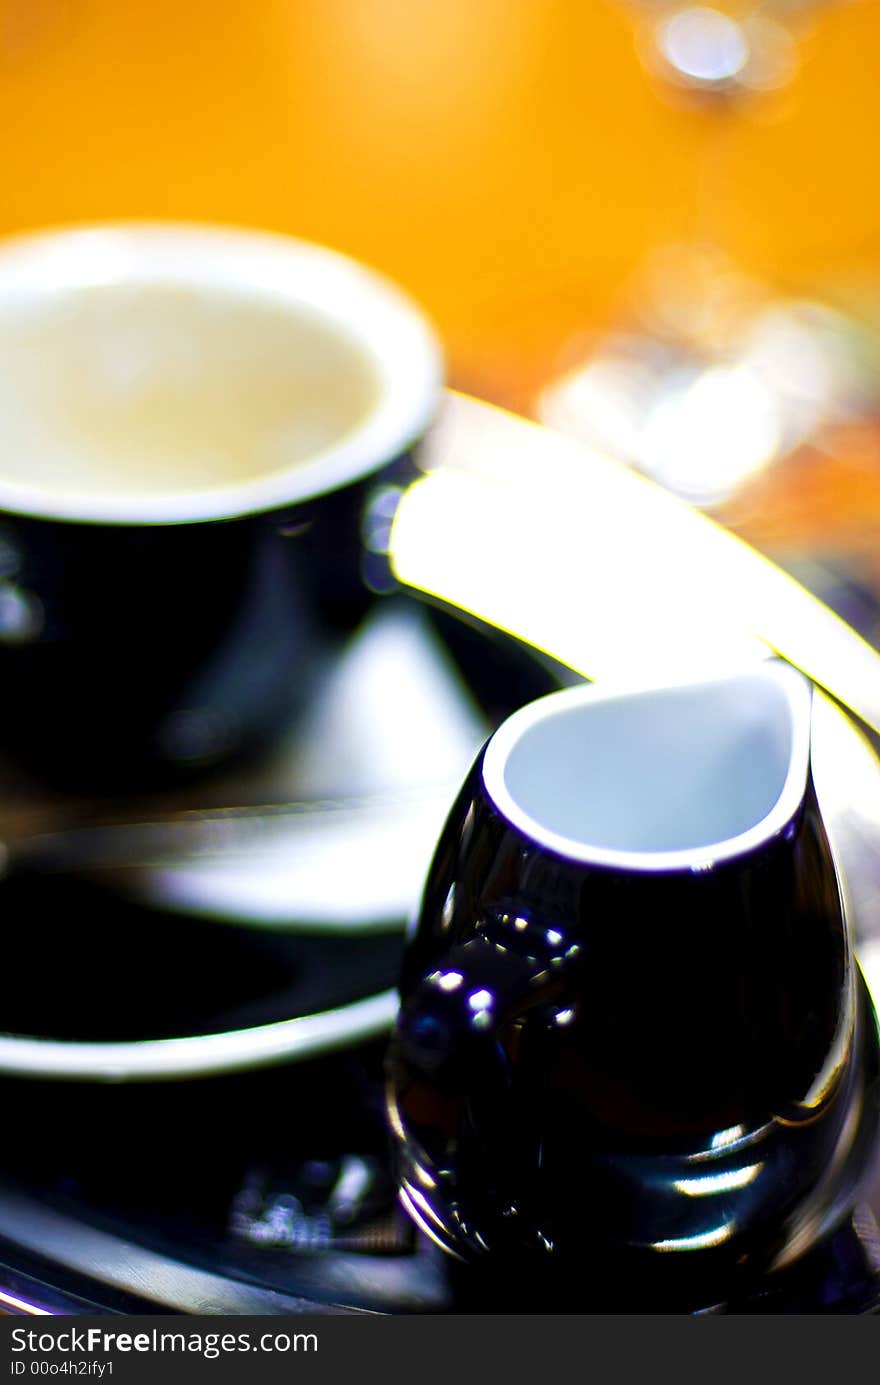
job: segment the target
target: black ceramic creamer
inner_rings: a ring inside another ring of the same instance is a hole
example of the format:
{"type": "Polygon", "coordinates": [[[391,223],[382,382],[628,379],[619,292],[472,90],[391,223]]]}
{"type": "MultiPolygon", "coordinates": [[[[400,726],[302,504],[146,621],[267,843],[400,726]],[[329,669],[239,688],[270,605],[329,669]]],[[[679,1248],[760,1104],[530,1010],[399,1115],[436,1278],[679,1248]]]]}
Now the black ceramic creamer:
{"type": "Polygon", "coordinates": [[[858,969],[810,773],[811,687],[795,670],[771,663],[706,683],[610,692],[597,685],[550,695],[514,714],[489,741],[471,771],[440,839],[404,964],[401,1008],[389,1059],[388,1102],[404,1204],[425,1232],[457,1256],[509,1268],[521,1259],[615,1266],[625,1278],[670,1284],[700,1277],[707,1294],[727,1277],[791,1260],[843,1215],[868,1124],[873,1132],[876,1031],[858,969]]]}

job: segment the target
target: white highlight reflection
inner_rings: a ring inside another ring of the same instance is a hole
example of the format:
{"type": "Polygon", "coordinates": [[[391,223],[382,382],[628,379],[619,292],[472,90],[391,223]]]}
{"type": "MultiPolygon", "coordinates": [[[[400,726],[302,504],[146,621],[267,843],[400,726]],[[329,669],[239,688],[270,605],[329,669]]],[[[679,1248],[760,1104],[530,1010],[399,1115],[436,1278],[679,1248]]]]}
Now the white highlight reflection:
{"type": "Polygon", "coordinates": [[[690,1251],[713,1247],[724,1243],[730,1239],[736,1229],[736,1222],[727,1222],[706,1232],[685,1237],[668,1239],[653,1243],[652,1249],[663,1252],[690,1251]]]}
{"type": "Polygon", "coordinates": [[[710,1142],[712,1148],[715,1149],[727,1147],[745,1136],[747,1132],[745,1125],[739,1124],[716,1133],[712,1138],[710,1142]]]}
{"type": "Polygon", "coordinates": [[[676,1180],[673,1185],[676,1190],[693,1197],[707,1196],[743,1188],[753,1182],[763,1167],[763,1162],[720,1173],[701,1175],[696,1177],[676,1180]]]}
{"type": "Polygon", "coordinates": [[[450,971],[445,973],[437,974],[436,979],[437,986],[444,992],[449,993],[456,991],[462,984],[464,979],[461,973],[454,971],[450,971]]]}
{"type": "Polygon", "coordinates": [[[657,40],[660,51],[672,68],[684,76],[705,83],[728,82],[744,69],[749,59],[749,46],[742,26],[720,11],[707,7],[694,6],[677,12],[659,26],[657,40]]]}
{"type": "Polygon", "coordinates": [[[481,989],[471,994],[468,998],[468,1004],[470,1009],[477,1013],[487,1011],[493,1004],[494,998],[491,992],[486,989],[481,989]]]}

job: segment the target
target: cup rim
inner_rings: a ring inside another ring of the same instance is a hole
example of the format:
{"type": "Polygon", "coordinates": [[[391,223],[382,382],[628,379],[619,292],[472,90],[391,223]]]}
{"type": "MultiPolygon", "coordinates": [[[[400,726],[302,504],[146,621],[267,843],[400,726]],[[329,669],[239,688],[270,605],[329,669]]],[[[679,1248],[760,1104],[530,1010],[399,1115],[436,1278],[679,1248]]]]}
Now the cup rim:
{"type": "Polygon", "coordinates": [[[41,519],[139,526],[223,520],[290,507],[357,482],[404,453],[427,431],[438,406],[444,371],[439,339],[422,311],[406,293],[377,272],[334,250],[283,234],[242,227],[197,222],[115,221],[54,228],[13,236],[0,242],[0,311],[63,290],[117,284],[130,286],[156,284],[231,291],[318,316],[347,336],[373,362],[379,382],[376,401],[360,422],[312,458],[246,481],[170,494],[87,496],[0,480],[0,510],[41,519]]]}
{"type": "Polygon", "coordinates": [[[541,847],[582,866],[604,867],[648,874],[706,870],[755,850],[780,833],[794,817],[802,800],[810,763],[812,684],[796,669],[772,658],[704,676],[667,680],[661,683],[616,684],[612,682],[582,685],[545,695],[513,713],[486,743],[481,769],[482,784],[493,806],[513,827],[541,847]],[[625,699],[637,699],[684,690],[722,685],[732,679],[771,681],[779,688],[790,711],[792,736],[790,761],[781,791],[767,814],[747,829],[722,840],[685,849],[629,850],[584,843],[548,828],[531,816],[508,790],[504,773],[508,758],[520,738],[534,725],[567,707],[625,699]]]}

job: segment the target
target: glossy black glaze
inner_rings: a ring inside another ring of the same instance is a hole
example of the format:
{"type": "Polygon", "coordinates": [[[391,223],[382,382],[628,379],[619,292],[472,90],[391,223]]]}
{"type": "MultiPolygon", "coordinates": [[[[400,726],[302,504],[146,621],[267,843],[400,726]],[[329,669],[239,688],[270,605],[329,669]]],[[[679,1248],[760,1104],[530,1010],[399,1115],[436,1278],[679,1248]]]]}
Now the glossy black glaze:
{"type": "Polygon", "coordinates": [[[570,861],[535,844],[501,816],[483,783],[482,752],[443,831],[403,970],[401,1013],[388,1060],[388,1098],[404,1203],[423,1229],[447,1250],[508,1272],[522,1259],[599,1266],[598,1278],[631,1285],[641,1276],[652,1292],[686,1300],[698,1281],[701,1301],[734,1278],[798,1256],[847,1211],[856,1146],[876,1125],[877,1037],[873,1013],[858,978],[830,851],[810,781],[795,816],[777,834],[747,855],[705,869],[643,874],[570,861]]]}
{"type": "Polygon", "coordinates": [[[386,489],[410,474],[410,457],[407,453],[358,480],[283,511],[201,523],[125,525],[62,521],[0,513],[0,748],[54,783],[112,789],[173,780],[226,764],[272,740],[313,690],[332,642],[362,616],[373,597],[365,578],[364,516],[386,489]]]}

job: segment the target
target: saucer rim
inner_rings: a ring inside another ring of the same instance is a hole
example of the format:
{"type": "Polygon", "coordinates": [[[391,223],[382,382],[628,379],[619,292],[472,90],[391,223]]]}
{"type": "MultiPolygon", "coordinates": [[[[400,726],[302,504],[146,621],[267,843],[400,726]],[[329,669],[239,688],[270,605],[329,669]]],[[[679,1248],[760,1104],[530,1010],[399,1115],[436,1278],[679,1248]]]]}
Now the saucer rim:
{"type": "Polygon", "coordinates": [[[398,1009],[397,990],[388,989],[332,1009],[247,1028],[172,1038],[127,1041],[66,1041],[8,1034],[0,1035],[0,1076],[34,1079],[112,1083],[176,1080],[216,1076],[311,1058],[376,1036],[391,1026],[398,1009]]]}

